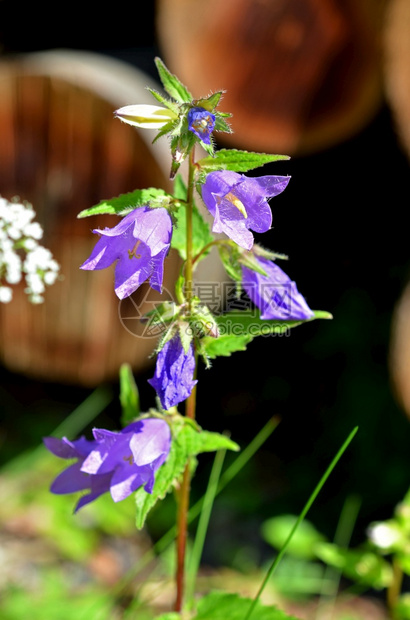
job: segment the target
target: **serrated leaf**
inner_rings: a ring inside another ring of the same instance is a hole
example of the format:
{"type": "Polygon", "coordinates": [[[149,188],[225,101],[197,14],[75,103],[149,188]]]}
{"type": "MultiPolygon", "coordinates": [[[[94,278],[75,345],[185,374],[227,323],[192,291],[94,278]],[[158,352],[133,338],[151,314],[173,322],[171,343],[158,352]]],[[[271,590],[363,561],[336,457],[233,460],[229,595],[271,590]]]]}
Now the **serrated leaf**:
{"type": "Polygon", "coordinates": [[[120,401],[122,409],[121,421],[124,428],[126,426],[139,415],[140,411],[139,393],[133,374],[131,366],[125,363],[121,365],[119,374],[120,378],[120,401]]]}
{"type": "Polygon", "coordinates": [[[195,102],[197,107],[201,107],[207,110],[212,112],[214,109],[218,104],[224,92],[225,91],[218,91],[208,96],[210,97],[200,99],[195,102]]]}
{"type": "Polygon", "coordinates": [[[196,163],[206,172],[209,172],[224,169],[226,169],[238,172],[243,172],[263,166],[265,164],[281,160],[287,160],[290,158],[285,155],[270,154],[251,152],[234,149],[221,149],[215,153],[215,157],[207,157],[200,160],[196,163]]]}
{"type": "Polygon", "coordinates": [[[177,118],[175,121],[171,121],[158,130],[157,134],[154,138],[152,142],[152,144],[153,144],[162,137],[167,134],[168,134],[172,133],[179,124],[179,120],[177,118]]]}
{"type": "MultiPolygon", "coordinates": [[[[215,124],[214,131],[222,132],[227,133],[233,133],[233,131],[231,127],[224,119],[221,114],[222,113],[220,113],[215,116],[215,124]]],[[[227,115],[225,116],[229,117],[232,115],[227,115]]]]}
{"type": "Polygon", "coordinates": [[[178,482],[184,471],[189,459],[203,452],[225,449],[238,450],[237,444],[224,435],[198,430],[189,423],[184,421],[178,428],[174,429],[174,436],[172,440],[170,452],[166,461],[157,471],[152,494],[147,493],[142,487],[137,490],[135,496],[137,511],[136,524],[138,529],[142,528],[148,513],[158,500],[164,498],[167,493],[171,491],[178,482]]]}
{"type": "Polygon", "coordinates": [[[216,451],[222,449],[226,449],[234,451],[239,451],[239,446],[227,436],[214,432],[202,431],[198,434],[199,436],[198,449],[198,453],[216,451]]]}
{"type": "MultiPolygon", "coordinates": [[[[208,224],[203,218],[194,202],[193,209],[193,254],[196,255],[207,245],[213,241],[213,237],[208,224]]],[[[182,259],[186,261],[186,208],[182,205],[175,214],[175,226],[173,230],[173,234],[171,243],[171,247],[177,250],[182,259]]],[[[186,200],[186,187],[181,176],[179,174],[175,180],[174,193],[176,198],[182,200],[186,200]]],[[[207,253],[205,251],[199,260],[205,257],[207,253]]]]}
{"type": "Polygon", "coordinates": [[[181,103],[192,101],[192,96],[187,89],[174,74],[171,73],[160,58],[156,57],[155,62],[161,81],[166,92],[177,101],[181,103]]]}
{"type": "Polygon", "coordinates": [[[253,340],[253,336],[246,334],[244,335],[224,335],[217,338],[205,337],[201,341],[205,349],[205,353],[210,359],[214,359],[220,356],[228,357],[233,353],[239,351],[245,351],[248,344],[253,340]]]}
{"type": "Polygon", "coordinates": [[[163,196],[169,195],[164,190],[156,188],[148,188],[146,189],[138,189],[128,193],[105,200],[96,205],[81,212],[77,215],[78,218],[82,218],[94,215],[107,214],[112,214],[125,216],[136,208],[147,204],[154,199],[163,196]]]}
{"type": "Polygon", "coordinates": [[[216,317],[220,336],[216,338],[205,337],[201,341],[207,355],[212,359],[214,359],[219,356],[227,356],[236,351],[245,351],[246,347],[255,337],[263,335],[276,334],[282,335],[286,334],[288,330],[292,328],[315,319],[331,319],[333,315],[324,311],[314,311],[314,318],[301,321],[261,320],[256,310],[252,310],[238,311],[240,310],[216,317]]]}
{"type": "MultiPolygon", "coordinates": [[[[252,603],[252,599],[243,597],[237,594],[216,591],[208,594],[201,599],[198,603],[197,613],[191,620],[243,620],[252,603]]],[[[293,616],[289,615],[275,606],[267,606],[257,603],[251,617],[251,620],[298,620],[293,616]]]]}
{"type": "Polygon", "coordinates": [[[177,114],[179,113],[178,105],[170,101],[160,93],[154,89],[147,87],[147,89],[157,101],[161,103],[170,109],[177,114]]]}

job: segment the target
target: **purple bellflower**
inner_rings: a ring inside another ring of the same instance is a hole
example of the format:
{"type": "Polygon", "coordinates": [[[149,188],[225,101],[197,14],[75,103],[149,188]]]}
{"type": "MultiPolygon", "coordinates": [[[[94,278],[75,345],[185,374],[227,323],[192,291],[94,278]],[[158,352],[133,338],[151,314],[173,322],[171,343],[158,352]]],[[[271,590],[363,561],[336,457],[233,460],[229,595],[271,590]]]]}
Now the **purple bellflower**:
{"type": "Polygon", "coordinates": [[[164,260],[169,250],[172,233],[172,221],[168,212],[164,207],[151,209],[147,206],[143,206],[134,210],[122,219],[115,227],[102,230],[96,229],[92,231],[101,235],[88,259],[79,268],[86,270],[103,269],[110,266],[113,262],[117,261],[115,269],[115,292],[121,300],[129,296],[149,277],[151,287],[162,293],[163,268],[164,260]]]}
{"type": "Polygon", "coordinates": [[[47,448],[58,457],[68,459],[77,458],[77,462],[71,465],[54,480],[50,489],[54,494],[65,494],[80,491],[89,490],[88,494],[82,496],[75,507],[75,512],[108,491],[115,502],[121,501],[142,486],[148,493],[152,492],[156,471],[165,461],[169,453],[171,441],[170,429],[166,421],[158,418],[146,418],[130,424],[120,432],[113,432],[103,429],[93,429],[95,441],[87,441],[84,437],[72,442],[65,438],[61,439],[47,437],[43,440],[47,448]]]}
{"type": "Polygon", "coordinates": [[[267,199],[277,195],[284,191],[291,177],[269,175],[265,176],[252,178],[232,171],[222,170],[209,173],[202,188],[202,197],[206,206],[214,218],[213,231],[217,233],[224,233],[240,246],[248,250],[252,248],[254,240],[250,229],[259,233],[266,232],[271,227],[272,215],[267,199]]]}
{"type": "Polygon", "coordinates": [[[210,137],[215,125],[215,115],[203,108],[199,107],[194,107],[189,110],[188,115],[188,129],[195,134],[200,140],[206,144],[210,145],[210,137]]]}
{"type": "Polygon", "coordinates": [[[162,406],[166,410],[167,410],[188,398],[197,381],[193,380],[193,376],[195,368],[195,362],[194,351],[192,341],[186,353],[178,333],[176,333],[164,346],[158,353],[154,377],[147,382],[156,390],[162,406]]]}
{"type": "Polygon", "coordinates": [[[299,293],[295,282],[291,280],[280,268],[277,264],[263,257],[255,256],[256,260],[267,275],[265,276],[242,265],[242,281],[243,287],[247,294],[253,302],[261,311],[260,318],[264,320],[274,319],[279,320],[304,320],[313,318],[314,314],[307,304],[303,296],[299,293]]]}

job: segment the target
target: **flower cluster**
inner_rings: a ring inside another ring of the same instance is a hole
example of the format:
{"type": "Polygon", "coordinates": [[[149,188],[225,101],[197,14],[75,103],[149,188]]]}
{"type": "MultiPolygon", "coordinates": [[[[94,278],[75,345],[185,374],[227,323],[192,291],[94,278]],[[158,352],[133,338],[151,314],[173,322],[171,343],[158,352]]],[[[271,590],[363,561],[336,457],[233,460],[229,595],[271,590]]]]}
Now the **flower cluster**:
{"type": "Polygon", "coordinates": [[[18,284],[22,279],[24,274],[26,285],[25,291],[32,303],[40,303],[44,301],[42,295],[45,290],[46,285],[52,285],[58,278],[59,266],[52,256],[51,252],[37,242],[42,238],[43,231],[39,223],[34,221],[35,213],[31,205],[8,201],[0,197],[0,302],[7,303],[12,300],[12,289],[9,285],[18,284]]]}
{"type": "Polygon", "coordinates": [[[108,491],[115,502],[123,500],[142,486],[147,493],[152,493],[155,477],[155,473],[168,457],[171,443],[171,435],[168,423],[160,418],[143,418],[129,425],[119,432],[100,429],[93,429],[94,440],[90,441],[82,437],[72,442],[66,438],[45,437],[43,440],[48,450],[58,457],[75,461],[54,480],[50,489],[54,494],[67,494],[82,491],[87,491],[76,504],[75,512],[108,491]]]}
{"type": "MultiPolygon", "coordinates": [[[[191,180],[196,186],[208,211],[213,218],[212,232],[225,234],[228,238],[227,243],[236,247],[236,263],[232,268],[250,299],[260,311],[261,320],[278,320],[297,321],[313,319],[314,314],[292,280],[267,255],[262,255],[254,244],[253,232],[264,233],[272,227],[272,212],[267,200],[284,192],[290,180],[289,176],[268,175],[257,177],[249,177],[229,169],[225,155],[230,152],[225,150],[221,158],[214,154],[213,131],[232,131],[224,119],[230,115],[216,110],[222,96],[222,91],[211,94],[207,98],[194,100],[183,84],[169,72],[160,59],[155,60],[165,90],[171,98],[149,89],[157,101],[164,105],[129,105],[119,109],[113,114],[124,122],[140,128],[154,128],[158,130],[157,138],[168,134],[172,159],[171,178],[174,178],[177,169],[198,141],[210,156],[196,163],[195,170],[191,169],[191,180]]],[[[115,262],[115,291],[120,300],[129,296],[147,279],[152,287],[161,292],[165,258],[171,246],[173,229],[173,208],[186,208],[169,194],[162,200],[140,204],[112,229],[94,230],[100,238],[90,256],[80,268],[88,270],[103,269],[115,262]]],[[[192,298],[186,304],[183,299],[178,311],[159,347],[155,373],[149,382],[156,391],[163,409],[168,410],[189,397],[195,385],[195,349],[204,334],[218,339],[218,330],[214,317],[209,322],[205,312],[203,319],[215,328],[198,334],[193,327],[198,318],[193,311],[192,298]]],[[[240,160],[245,162],[245,170],[252,169],[247,158],[238,160],[246,152],[232,151],[236,170],[240,170],[240,160]]]]}

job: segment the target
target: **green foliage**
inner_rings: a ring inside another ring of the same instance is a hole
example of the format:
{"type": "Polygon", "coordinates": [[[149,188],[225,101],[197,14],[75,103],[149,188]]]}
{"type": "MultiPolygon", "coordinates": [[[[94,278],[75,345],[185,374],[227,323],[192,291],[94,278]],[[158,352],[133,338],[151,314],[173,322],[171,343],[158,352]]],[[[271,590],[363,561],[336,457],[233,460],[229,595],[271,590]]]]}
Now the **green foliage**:
{"type": "Polygon", "coordinates": [[[125,216],[136,208],[150,203],[156,199],[166,196],[170,196],[164,190],[155,188],[149,188],[145,189],[137,189],[131,192],[114,197],[110,199],[104,200],[98,204],[79,213],[77,217],[82,218],[94,215],[111,214],[125,216]]]}
{"type": "Polygon", "coordinates": [[[206,157],[196,162],[203,172],[207,173],[223,169],[239,172],[245,172],[254,169],[271,162],[291,159],[287,156],[252,152],[234,149],[222,149],[216,152],[215,157],[206,157]]]}
{"type": "Polygon", "coordinates": [[[120,379],[120,401],[122,409],[121,422],[124,428],[139,415],[140,411],[139,393],[130,364],[121,364],[119,375],[120,379]]]}
{"type": "Polygon", "coordinates": [[[401,596],[398,601],[393,611],[392,618],[397,618],[401,620],[410,620],[410,594],[406,593],[401,596]]]}
{"type": "MultiPolygon", "coordinates": [[[[195,257],[207,245],[213,241],[213,237],[208,224],[203,218],[194,202],[193,207],[193,253],[195,257]]],[[[186,250],[186,210],[184,204],[175,212],[175,226],[173,230],[171,245],[172,248],[176,249],[183,260],[187,259],[186,250]]],[[[185,202],[187,195],[187,188],[180,174],[175,178],[175,198],[185,202]]],[[[207,255],[207,252],[202,252],[201,259],[207,255]]]]}
{"type": "Polygon", "coordinates": [[[266,336],[272,334],[285,335],[289,329],[310,321],[321,318],[330,320],[331,316],[328,312],[320,311],[314,311],[315,316],[311,319],[304,321],[296,321],[262,320],[257,316],[255,310],[247,310],[228,313],[216,318],[221,335],[217,338],[205,337],[202,341],[205,353],[212,359],[221,356],[228,356],[233,352],[246,350],[246,345],[256,337],[261,335],[266,336]]]}
{"type": "Polygon", "coordinates": [[[10,587],[4,592],[0,604],[0,615],[3,620],[24,620],[28,617],[32,620],[56,619],[61,620],[77,620],[86,617],[87,609],[92,610],[92,620],[110,620],[113,616],[113,601],[106,596],[106,591],[92,586],[87,586],[73,596],[63,575],[50,570],[42,573],[39,578],[35,591],[18,587],[10,587]]]}
{"type": "Polygon", "coordinates": [[[223,94],[223,91],[218,91],[208,96],[210,97],[200,99],[196,101],[196,107],[200,107],[212,112],[217,105],[218,105],[221,98],[223,94]]]}
{"type": "Polygon", "coordinates": [[[253,340],[253,336],[250,334],[235,335],[229,334],[224,334],[217,338],[207,337],[204,338],[201,343],[204,347],[204,351],[208,358],[213,359],[221,356],[224,357],[229,357],[233,352],[245,351],[248,344],[253,340]]]}
{"type": "Polygon", "coordinates": [[[187,89],[174,74],[171,73],[160,58],[156,57],[155,62],[161,81],[166,92],[178,102],[181,103],[192,101],[192,96],[187,89]]]}
{"type": "Polygon", "coordinates": [[[393,575],[391,567],[389,563],[375,553],[365,549],[350,550],[340,548],[333,544],[323,542],[316,545],[315,550],[317,557],[329,565],[337,568],[342,571],[344,575],[361,584],[377,589],[382,589],[388,587],[391,583],[393,575]]]}
{"type": "Polygon", "coordinates": [[[142,528],[148,513],[159,499],[163,499],[179,482],[181,477],[190,458],[204,452],[212,452],[220,449],[239,450],[238,445],[226,436],[211,432],[203,431],[196,425],[180,417],[173,425],[173,436],[170,453],[166,461],[157,472],[152,494],[148,494],[143,488],[138,489],[135,495],[137,510],[136,524],[138,529],[142,528]]]}
{"type": "MultiPolygon", "coordinates": [[[[191,618],[191,620],[243,620],[245,615],[253,600],[235,594],[218,591],[214,591],[200,599],[198,603],[197,612],[191,618]]],[[[275,606],[266,606],[258,603],[251,616],[251,620],[298,620],[293,616],[289,615],[275,606]]],[[[159,616],[156,620],[177,620],[184,617],[178,614],[172,613],[159,616]]]]}
{"type": "Polygon", "coordinates": [[[147,89],[159,103],[163,104],[177,114],[179,110],[178,105],[173,102],[170,101],[160,93],[154,89],[147,87],[147,89]]]}
{"type": "MultiPolygon", "coordinates": [[[[318,532],[311,522],[304,520],[299,526],[288,545],[286,552],[298,558],[311,559],[315,557],[315,545],[325,540],[324,536],[318,532]]],[[[283,515],[269,519],[262,524],[262,536],[267,542],[277,549],[280,549],[285,543],[290,532],[296,523],[297,517],[293,515],[283,515]]]]}

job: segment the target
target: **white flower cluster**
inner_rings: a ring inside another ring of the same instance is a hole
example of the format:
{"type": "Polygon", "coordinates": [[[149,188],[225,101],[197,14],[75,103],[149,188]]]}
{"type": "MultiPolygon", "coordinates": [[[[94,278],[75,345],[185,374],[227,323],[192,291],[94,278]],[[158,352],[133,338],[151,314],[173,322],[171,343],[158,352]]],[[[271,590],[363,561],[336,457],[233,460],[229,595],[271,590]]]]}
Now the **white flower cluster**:
{"type": "Polygon", "coordinates": [[[38,242],[42,237],[43,231],[39,223],[34,221],[35,213],[31,205],[8,201],[0,196],[0,303],[9,303],[12,298],[12,288],[7,285],[18,284],[22,279],[24,274],[26,286],[25,291],[32,303],[40,303],[44,301],[42,294],[45,290],[45,285],[52,285],[58,277],[59,267],[58,263],[54,260],[50,251],[42,246],[38,242]]]}

